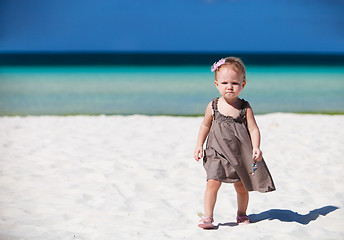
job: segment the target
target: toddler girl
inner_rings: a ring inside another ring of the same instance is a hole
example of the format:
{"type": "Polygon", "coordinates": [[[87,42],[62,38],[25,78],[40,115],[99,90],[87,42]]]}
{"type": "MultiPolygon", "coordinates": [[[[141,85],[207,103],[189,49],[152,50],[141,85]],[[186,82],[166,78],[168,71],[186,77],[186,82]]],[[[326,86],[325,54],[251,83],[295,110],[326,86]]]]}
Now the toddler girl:
{"type": "Polygon", "coordinates": [[[200,128],[196,147],[194,153],[194,158],[197,162],[203,157],[203,165],[206,171],[207,177],[207,182],[204,200],[204,205],[205,215],[200,221],[198,226],[204,229],[213,228],[213,213],[218,191],[222,182],[229,183],[233,183],[237,194],[237,224],[249,223],[249,219],[246,212],[248,206],[249,196],[248,191],[269,192],[275,190],[274,183],[267,167],[262,157],[262,153],[260,149],[260,132],[255,120],[253,112],[248,102],[238,97],[246,84],[246,70],[242,61],[238,58],[232,57],[228,57],[219,61],[213,65],[211,69],[215,74],[215,85],[222,97],[211,100],[206,109],[205,116],[200,128]],[[208,136],[205,152],[203,156],[203,145],[208,136]]]}

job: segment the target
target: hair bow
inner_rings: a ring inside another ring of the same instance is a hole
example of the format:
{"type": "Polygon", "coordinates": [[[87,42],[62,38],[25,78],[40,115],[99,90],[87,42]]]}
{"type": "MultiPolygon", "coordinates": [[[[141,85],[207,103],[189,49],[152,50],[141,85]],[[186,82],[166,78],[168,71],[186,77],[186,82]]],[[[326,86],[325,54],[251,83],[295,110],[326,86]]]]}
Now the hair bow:
{"type": "Polygon", "coordinates": [[[214,63],[211,68],[212,73],[213,72],[222,65],[225,64],[226,60],[224,59],[220,59],[219,61],[214,63]]]}

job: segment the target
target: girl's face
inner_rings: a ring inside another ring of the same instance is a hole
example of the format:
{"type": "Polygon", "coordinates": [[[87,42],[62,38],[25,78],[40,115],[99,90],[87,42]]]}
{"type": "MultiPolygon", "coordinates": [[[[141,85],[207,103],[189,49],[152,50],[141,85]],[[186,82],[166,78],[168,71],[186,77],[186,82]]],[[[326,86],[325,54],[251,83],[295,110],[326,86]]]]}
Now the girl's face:
{"type": "Polygon", "coordinates": [[[218,90],[223,97],[229,100],[238,98],[240,94],[246,83],[246,81],[244,81],[242,76],[234,71],[231,67],[223,67],[217,71],[217,77],[215,81],[215,84],[218,90]]]}

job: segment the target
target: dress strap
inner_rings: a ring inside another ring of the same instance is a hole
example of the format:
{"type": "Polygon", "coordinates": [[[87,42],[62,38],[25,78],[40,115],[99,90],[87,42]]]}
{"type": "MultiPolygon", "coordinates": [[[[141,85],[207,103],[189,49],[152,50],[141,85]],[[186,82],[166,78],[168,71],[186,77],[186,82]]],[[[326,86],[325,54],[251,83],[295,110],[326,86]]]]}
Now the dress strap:
{"type": "Polygon", "coordinates": [[[249,105],[249,103],[243,99],[242,99],[243,101],[240,112],[239,116],[240,114],[240,116],[244,121],[246,124],[246,116],[247,108],[249,105]]]}
{"type": "Polygon", "coordinates": [[[212,105],[213,115],[213,119],[215,119],[215,116],[218,111],[217,105],[219,97],[212,99],[212,105]]]}

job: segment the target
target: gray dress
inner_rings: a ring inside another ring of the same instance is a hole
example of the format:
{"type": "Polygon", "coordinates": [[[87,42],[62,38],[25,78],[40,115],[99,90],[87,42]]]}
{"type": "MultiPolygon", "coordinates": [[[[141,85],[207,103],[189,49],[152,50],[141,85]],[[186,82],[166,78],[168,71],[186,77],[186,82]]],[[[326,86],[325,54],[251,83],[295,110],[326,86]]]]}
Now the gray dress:
{"type": "Polygon", "coordinates": [[[213,119],[207,141],[203,162],[207,175],[207,180],[212,179],[228,183],[233,183],[241,181],[247,191],[252,191],[267,192],[274,191],[275,187],[270,173],[264,160],[257,162],[257,169],[254,175],[249,174],[253,171],[252,149],[252,145],[246,122],[246,109],[249,103],[244,100],[238,117],[234,118],[230,116],[225,116],[218,111],[217,103],[219,98],[212,99],[213,119]]]}

